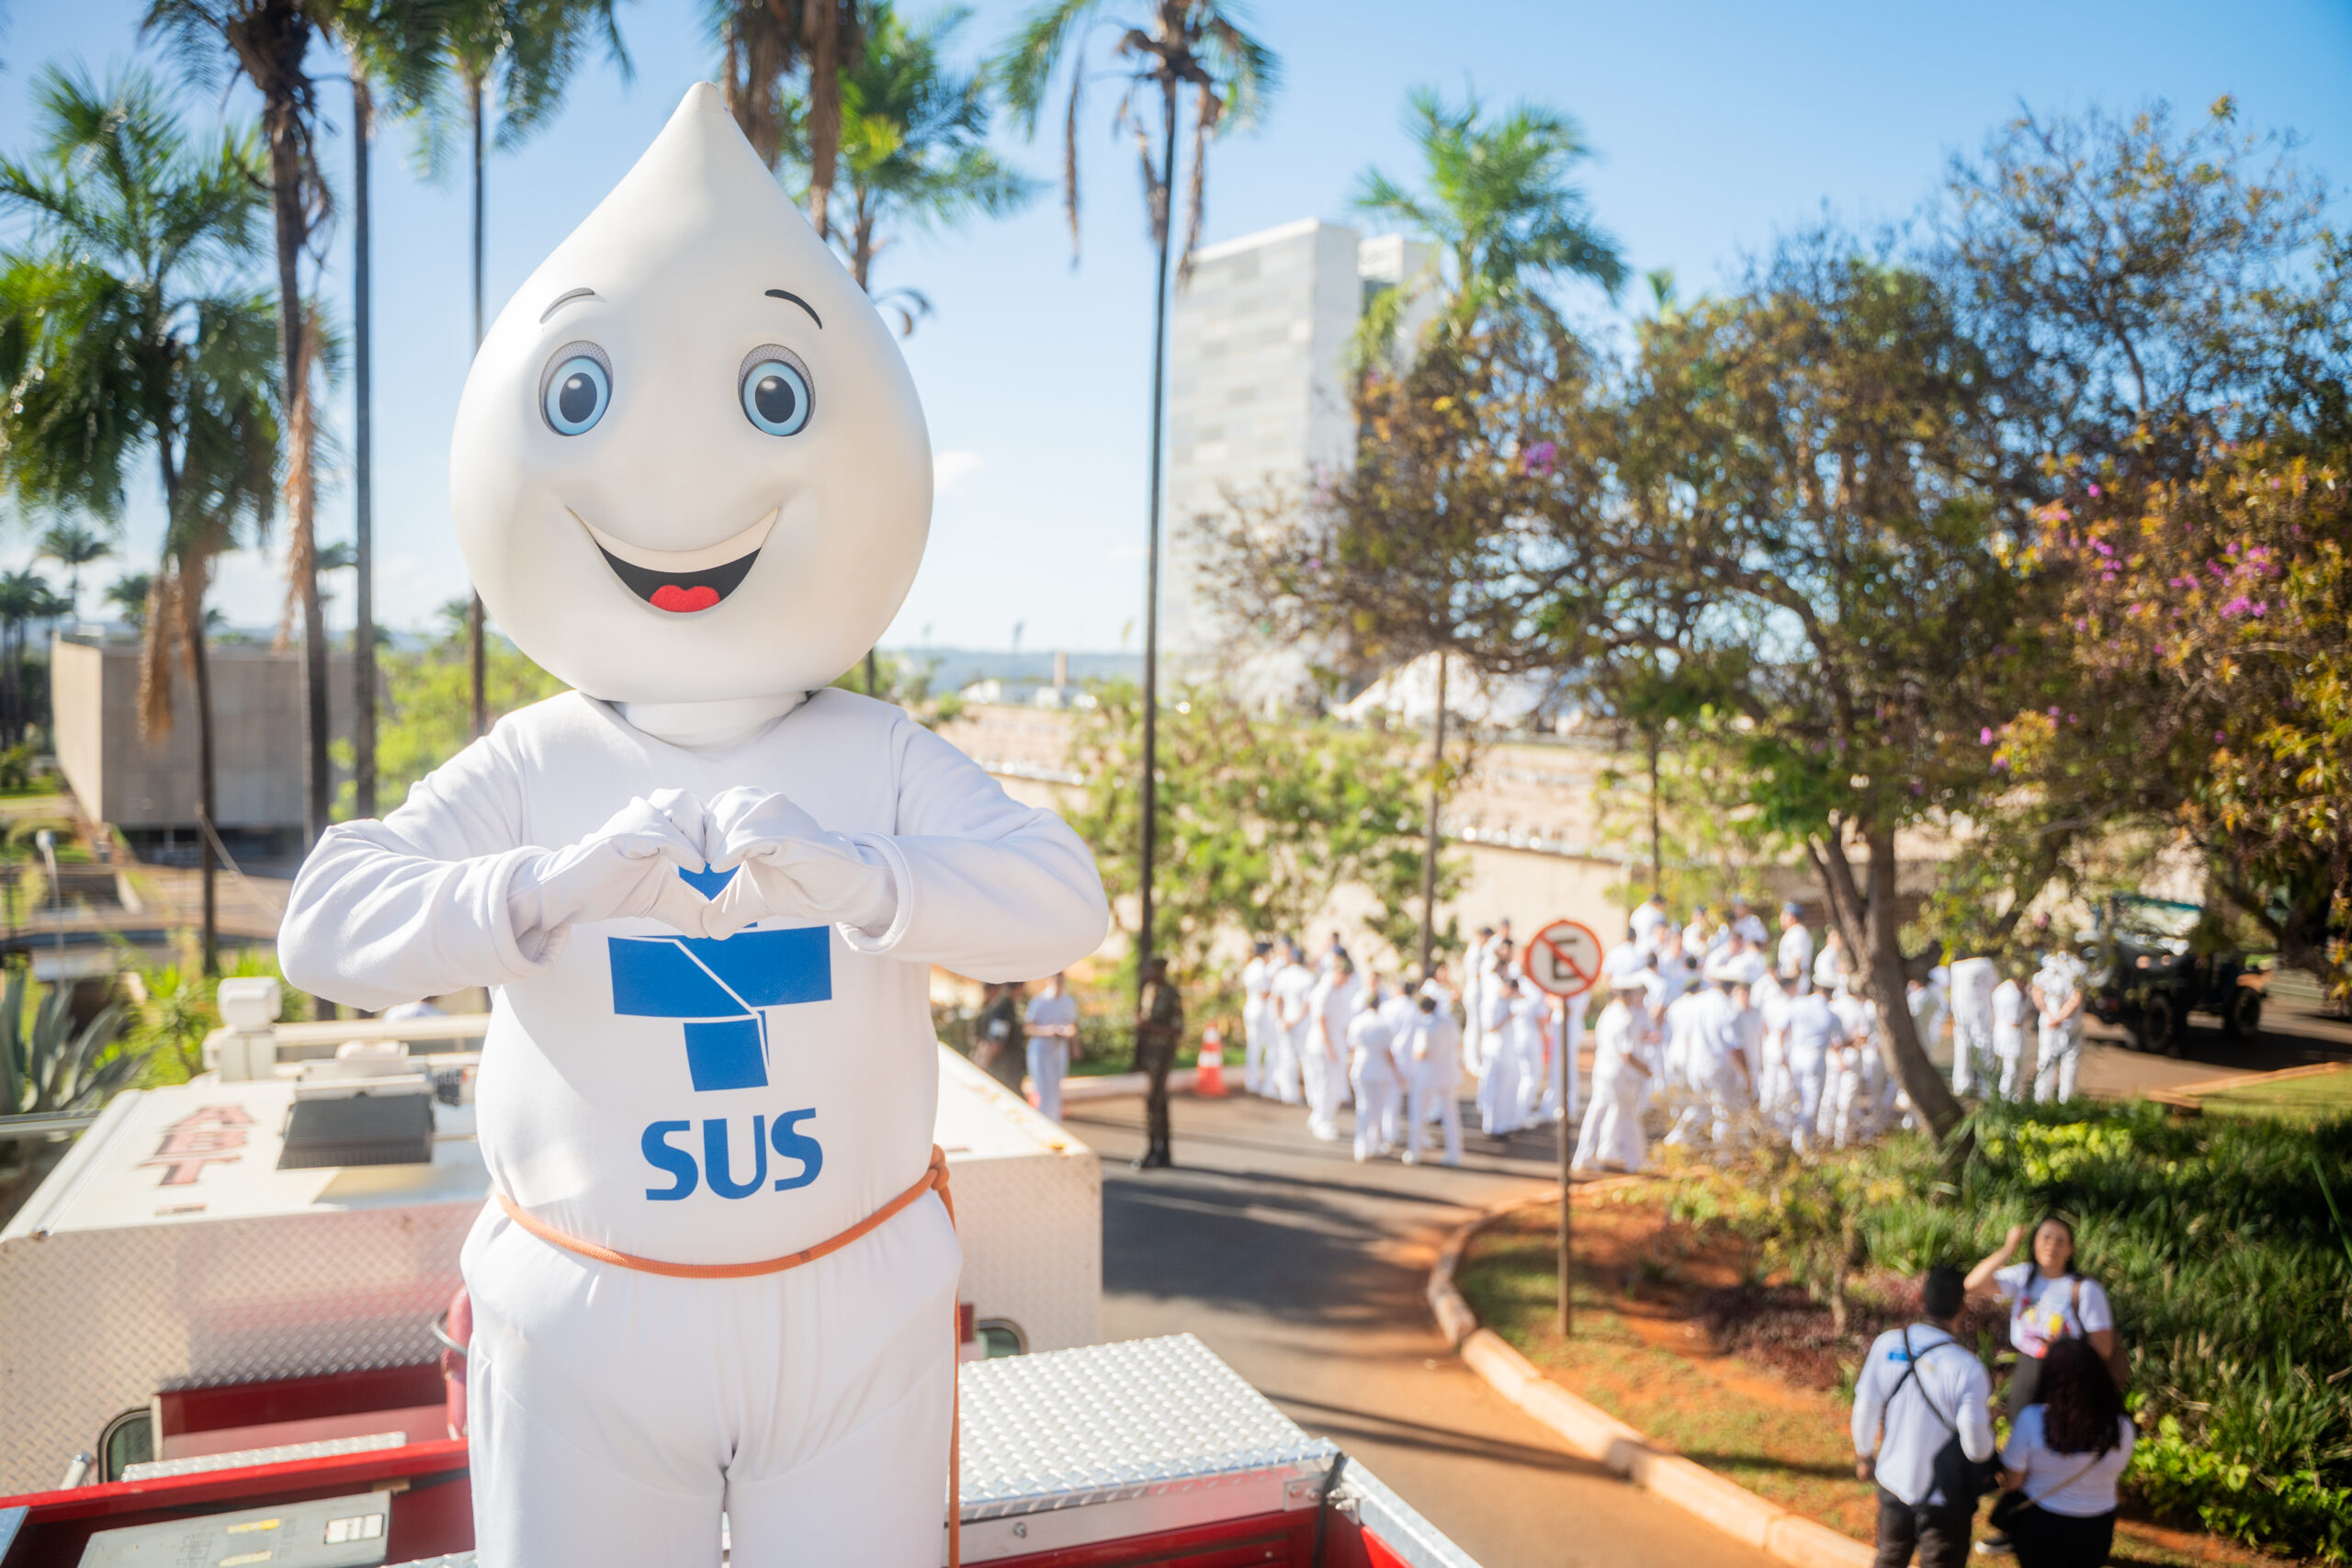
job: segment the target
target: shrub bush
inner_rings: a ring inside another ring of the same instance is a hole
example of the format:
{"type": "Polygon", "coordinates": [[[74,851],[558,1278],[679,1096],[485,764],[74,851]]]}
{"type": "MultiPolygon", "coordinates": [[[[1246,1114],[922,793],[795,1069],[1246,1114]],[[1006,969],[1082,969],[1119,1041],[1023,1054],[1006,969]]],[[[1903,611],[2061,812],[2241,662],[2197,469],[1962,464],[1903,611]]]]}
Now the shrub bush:
{"type": "Polygon", "coordinates": [[[2143,1436],[2128,1483],[2147,1505],[2236,1540],[2343,1562],[2352,1559],[2352,1120],[2305,1126],[2238,1116],[2175,1122],[2159,1106],[2077,1103],[2061,1107],[1988,1107],[1973,1118],[1972,1152],[1955,1172],[1924,1138],[1904,1135],[1794,1171],[1784,1156],[1720,1179],[1711,1203],[1721,1219],[1750,1235],[1821,1299],[1835,1288],[1832,1257],[1908,1275],[1939,1261],[1965,1267],[1997,1246],[2008,1226],[2062,1212],[2077,1226],[2080,1268],[2109,1292],[2132,1368],[2131,1400],[2143,1436]],[[1852,1205],[1855,1247],[1825,1246],[1852,1205]]]}

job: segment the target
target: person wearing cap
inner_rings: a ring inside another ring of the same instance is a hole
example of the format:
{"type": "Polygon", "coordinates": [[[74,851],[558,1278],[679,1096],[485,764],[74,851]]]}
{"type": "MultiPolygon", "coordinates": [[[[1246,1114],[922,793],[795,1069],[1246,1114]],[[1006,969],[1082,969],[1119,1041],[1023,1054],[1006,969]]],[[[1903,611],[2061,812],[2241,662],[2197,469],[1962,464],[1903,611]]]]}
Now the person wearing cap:
{"type": "Polygon", "coordinates": [[[1967,1561],[1974,1512],[1984,1487],[1984,1467],[1995,1452],[1989,1374],[1975,1354],[1956,1338],[1957,1322],[1965,1300],[1965,1280],[1957,1269],[1939,1265],[1926,1271],[1921,1289],[1921,1321],[1881,1334],[1873,1343],[1856,1382],[1851,1427],[1859,1478],[1876,1483],[1879,1506],[1875,1568],[1905,1568],[1917,1553],[1921,1568],[1958,1568],[1967,1561]]]}
{"type": "Polygon", "coordinates": [[[1735,894],[1730,899],[1729,928],[1759,950],[1769,940],[1769,934],[1760,917],[1754,912],[1745,895],[1735,894]]]}
{"type": "Polygon", "coordinates": [[[1590,1169],[1611,1166],[1631,1173],[1646,1166],[1646,1145],[1640,1118],[1643,1089],[1652,1071],[1643,1059],[1642,1046],[1648,1023],[1649,993],[1645,971],[1635,971],[1608,977],[1613,995],[1594,1026],[1596,1043],[1592,1093],[1571,1161],[1573,1168],[1590,1169]]]}
{"type": "Polygon", "coordinates": [[[1822,993],[1815,989],[1789,1002],[1784,1043],[1793,1089],[1794,1113],[1789,1127],[1792,1141],[1800,1152],[1813,1148],[1820,1136],[1821,1113],[1831,1053],[1845,1044],[1846,1029],[1822,993]]]}
{"type": "Polygon", "coordinates": [[[1801,995],[1810,987],[1812,969],[1815,958],[1815,944],[1811,931],[1804,924],[1802,905],[1793,900],[1783,902],[1781,911],[1781,933],[1776,953],[1778,974],[1783,988],[1792,997],[1801,995]]]}
{"type": "Polygon", "coordinates": [[[1253,943],[1251,959],[1243,966],[1241,980],[1244,992],[1243,1021],[1245,1042],[1244,1090],[1253,1095],[1264,1092],[1268,1048],[1274,1026],[1273,978],[1280,967],[1272,942],[1261,938],[1253,943]]]}
{"type": "Polygon", "coordinates": [[[1665,897],[1662,892],[1654,891],[1647,898],[1634,908],[1629,919],[1630,940],[1638,946],[1654,950],[1657,932],[1670,922],[1665,897]]]}

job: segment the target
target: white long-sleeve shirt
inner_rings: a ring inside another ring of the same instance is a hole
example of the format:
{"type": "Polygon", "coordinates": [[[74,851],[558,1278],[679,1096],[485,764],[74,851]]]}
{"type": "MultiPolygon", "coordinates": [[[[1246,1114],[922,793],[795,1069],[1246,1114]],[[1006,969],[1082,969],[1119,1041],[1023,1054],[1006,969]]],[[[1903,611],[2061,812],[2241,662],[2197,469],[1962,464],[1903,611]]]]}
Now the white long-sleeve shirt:
{"type": "Polygon", "coordinates": [[[541,1220],[575,1236],[662,1261],[739,1262],[786,1254],[842,1232],[911,1184],[928,1161],[938,1084],[927,988],[933,963],[978,978],[1020,979],[1051,973],[1094,951],[1107,928],[1108,908],[1088,850],[1053,813],[1015,804],[977,764],[892,705],[828,689],[752,737],[722,750],[682,750],[631,727],[608,705],[572,693],[517,712],[421,783],[385,820],[343,823],[325,833],[299,874],[280,936],[279,957],[293,985],[339,1001],[372,1009],[481,984],[493,991],[478,1092],[479,1142],[496,1188],[541,1220]],[[506,892],[517,864],[589,837],[633,798],[674,787],[707,802],[733,784],[772,789],[889,861],[898,894],[896,916],[880,933],[765,920],[723,942],[687,937],[652,919],[584,923],[526,953],[513,930],[506,892]]]}
{"type": "Polygon", "coordinates": [[[1941,1329],[1927,1324],[1883,1332],[1873,1343],[1856,1383],[1851,1431],[1857,1455],[1876,1457],[1876,1479],[1908,1506],[1960,1501],[1944,1498],[1933,1477],[1935,1456],[1957,1432],[1965,1457],[1980,1462],[1993,1456],[1994,1438],[1988,1405],[1991,1391],[1989,1376],[1975,1354],[1941,1329]],[[1905,1374],[1916,1359],[1916,1372],[1905,1382],[1905,1374]]]}

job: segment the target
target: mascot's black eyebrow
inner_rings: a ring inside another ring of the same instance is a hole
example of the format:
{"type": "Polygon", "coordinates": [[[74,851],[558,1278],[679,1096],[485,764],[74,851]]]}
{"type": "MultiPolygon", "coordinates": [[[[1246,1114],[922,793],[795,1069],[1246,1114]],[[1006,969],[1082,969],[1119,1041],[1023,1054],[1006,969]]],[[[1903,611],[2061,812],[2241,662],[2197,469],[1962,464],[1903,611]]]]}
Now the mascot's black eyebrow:
{"type": "Polygon", "coordinates": [[[579,287],[558,297],[543,312],[539,320],[542,325],[560,308],[577,299],[599,298],[592,288],[579,287]]]}
{"type": "Polygon", "coordinates": [[[796,295],[783,289],[772,288],[765,291],[765,297],[785,300],[798,306],[807,312],[821,331],[822,323],[817,312],[806,300],[796,295]]]}

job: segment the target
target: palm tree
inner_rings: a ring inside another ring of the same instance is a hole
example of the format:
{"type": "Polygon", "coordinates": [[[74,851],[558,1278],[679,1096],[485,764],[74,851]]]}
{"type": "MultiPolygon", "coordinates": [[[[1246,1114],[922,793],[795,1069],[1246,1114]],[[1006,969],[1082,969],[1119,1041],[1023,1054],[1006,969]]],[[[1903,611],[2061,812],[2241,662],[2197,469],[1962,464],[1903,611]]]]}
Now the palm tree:
{"type": "MultiPolygon", "coordinates": [[[[1159,251],[1155,291],[1142,712],[1140,892],[1137,951],[1137,995],[1152,953],[1153,880],[1157,830],[1156,795],[1157,637],[1164,434],[1165,370],[1173,179],[1186,90],[1193,102],[1183,266],[1188,272],[1204,218],[1206,141],[1209,136],[1254,125],[1279,82],[1279,62],[1269,50],[1237,26],[1232,0],[1141,0],[1142,24],[1121,27],[1110,50],[1110,73],[1125,80],[1114,125],[1136,137],[1147,197],[1150,237],[1159,251]],[[1157,99],[1160,146],[1156,163],[1140,99],[1157,99]]],[[[1023,134],[1033,138],[1053,78],[1068,62],[1069,90],[1064,121],[1064,198],[1075,258],[1079,241],[1079,118],[1088,67],[1079,50],[1081,35],[1099,22],[1114,22],[1111,0],[1046,0],[1027,16],[989,69],[1023,134]]]]}
{"type": "Polygon", "coordinates": [[[754,149],[772,170],[777,168],[797,118],[805,143],[809,220],[821,235],[832,231],[829,201],[836,178],[842,132],[842,74],[860,64],[865,39],[859,0],[706,0],[707,25],[722,50],[722,87],[727,105],[754,149]],[[808,80],[806,98],[797,110],[785,93],[787,78],[805,69],[808,80]]]}
{"type": "MultiPolygon", "coordinates": [[[[1628,272],[1615,241],[1593,223],[1586,196],[1566,175],[1591,152],[1573,118],[1540,106],[1522,104],[1491,123],[1475,93],[1452,108],[1433,89],[1419,88],[1408,97],[1407,128],[1422,155],[1426,184],[1421,192],[1409,191],[1374,168],[1362,175],[1353,205],[1362,212],[1387,219],[1431,243],[1430,261],[1419,274],[1375,298],[1359,324],[1355,357],[1367,367],[1392,350],[1407,308],[1432,291],[1442,298],[1427,331],[1459,342],[1484,323],[1532,321],[1555,344],[1566,341],[1566,328],[1542,286],[1563,276],[1595,281],[1613,299],[1628,272]]],[[[1419,958],[1426,973],[1434,943],[1441,784],[1444,776],[1446,651],[1439,648],[1419,958]]]]}
{"type": "Polygon", "coordinates": [[[78,616],[80,610],[80,569],[111,554],[114,547],[103,535],[77,523],[58,523],[44,531],[38,543],[37,554],[55,560],[69,571],[69,614],[78,616]]]}
{"type": "MultiPolygon", "coordinates": [[[[904,285],[876,293],[871,279],[876,260],[904,231],[955,227],[974,214],[998,218],[1020,209],[1035,194],[1035,184],[1006,164],[987,145],[991,107],[984,76],[956,72],[943,57],[970,14],[967,7],[951,7],[919,27],[910,28],[886,0],[869,0],[862,51],[841,80],[840,141],[850,197],[846,212],[833,210],[830,237],[844,250],[857,286],[898,314],[905,334],[932,309],[922,291],[904,285]]],[[[786,118],[793,158],[814,169],[808,131],[815,118],[803,104],[786,118]]],[[[876,654],[870,649],[864,665],[866,695],[879,692],[876,654]]]]}
{"type": "Polygon", "coordinates": [[[1443,298],[1431,329],[1462,334],[1490,313],[1526,314],[1555,333],[1565,329],[1542,286],[1560,276],[1581,277],[1599,284],[1612,299],[1629,275],[1617,243],[1591,220],[1587,196],[1566,176],[1592,153],[1574,118],[1538,105],[1521,104],[1498,121],[1485,121],[1483,105],[1473,93],[1455,109],[1431,88],[1409,94],[1405,122],[1425,163],[1425,188],[1410,192],[1374,168],[1363,171],[1353,203],[1359,211],[1389,220],[1432,243],[1430,262],[1420,275],[1378,298],[1366,315],[1360,342],[1366,346],[1392,343],[1401,313],[1413,299],[1434,289],[1443,298]]]}
{"type": "Polygon", "coordinates": [[[213,842],[216,772],[204,597],[214,557],[259,533],[272,513],[278,426],[274,395],[277,324],[267,294],[248,288],[247,270],[261,259],[267,185],[261,153],[249,132],[200,147],[188,141],[157,83],[133,72],[101,87],[53,68],[34,83],[43,140],[37,162],[0,161],[0,209],[25,221],[27,243],[0,258],[0,473],[24,501],[118,518],[135,464],[154,463],[166,511],[162,561],[150,587],[141,682],[142,728],[154,736],[171,725],[170,660],[176,641],[197,699],[206,972],[218,973],[213,842]]]}
{"type": "MultiPolygon", "coordinates": [[[[925,295],[905,286],[876,293],[871,278],[876,260],[904,232],[956,227],[972,216],[1004,217],[1020,209],[1035,195],[1036,183],[1003,163],[987,144],[992,107],[983,75],[956,71],[944,57],[970,15],[968,7],[952,6],[918,27],[906,24],[888,0],[868,0],[865,41],[857,64],[842,76],[841,161],[848,187],[846,211],[834,211],[829,237],[842,247],[857,285],[878,301],[889,300],[905,334],[932,310],[925,295]]],[[[793,153],[806,159],[807,136],[796,135],[793,153]]],[[[805,127],[811,116],[796,116],[796,129],[805,127]]]]}
{"type": "Polygon", "coordinates": [[[122,619],[135,628],[143,630],[148,621],[147,611],[155,579],[151,572],[132,572],[119,577],[104,591],[103,599],[122,619]]]}
{"type": "Polygon", "coordinates": [[[28,567],[0,576],[0,745],[12,747],[22,741],[27,727],[28,706],[24,687],[25,633],[29,624],[61,603],[45,580],[28,567]]]}
{"type": "MultiPolygon", "coordinates": [[[[471,288],[473,341],[478,348],[486,331],[484,284],[486,232],[486,154],[492,141],[502,151],[514,150],[552,118],[595,33],[604,38],[606,52],[626,79],[632,68],[616,27],[616,0],[451,0],[443,17],[437,50],[444,68],[435,87],[422,102],[427,133],[424,148],[427,167],[436,177],[447,173],[459,130],[468,137],[472,202],[471,288]],[[493,140],[487,130],[494,96],[498,125],[493,140]]],[[[488,728],[482,604],[475,594],[469,608],[468,633],[472,733],[478,739],[488,728]]]]}
{"type": "Polygon", "coordinates": [[[388,89],[391,103],[413,108],[429,87],[442,19],[438,6],[394,3],[345,7],[335,25],[349,59],[354,167],[349,197],[354,256],[352,276],[354,411],[353,451],[355,605],[353,739],[353,773],[356,816],[376,816],[377,654],[373,598],[372,463],[372,269],[370,173],[379,83],[388,89]]]}
{"type": "MultiPolygon", "coordinates": [[[[327,186],[316,158],[318,99],[305,60],[334,0],[152,0],[141,30],[166,38],[193,83],[209,87],[220,81],[224,50],[231,73],[249,79],[262,99],[261,127],[268,155],[268,185],[275,233],[280,369],[289,432],[307,433],[311,426],[304,340],[307,319],[300,280],[300,257],[331,211],[327,186]]],[[[325,827],[334,789],[328,751],[327,664],[322,610],[309,563],[314,552],[309,508],[298,502],[289,547],[289,595],[299,602],[304,625],[305,840],[313,842],[325,827]]],[[[306,447],[289,455],[286,482],[290,495],[309,495],[313,483],[306,447]]]]}

